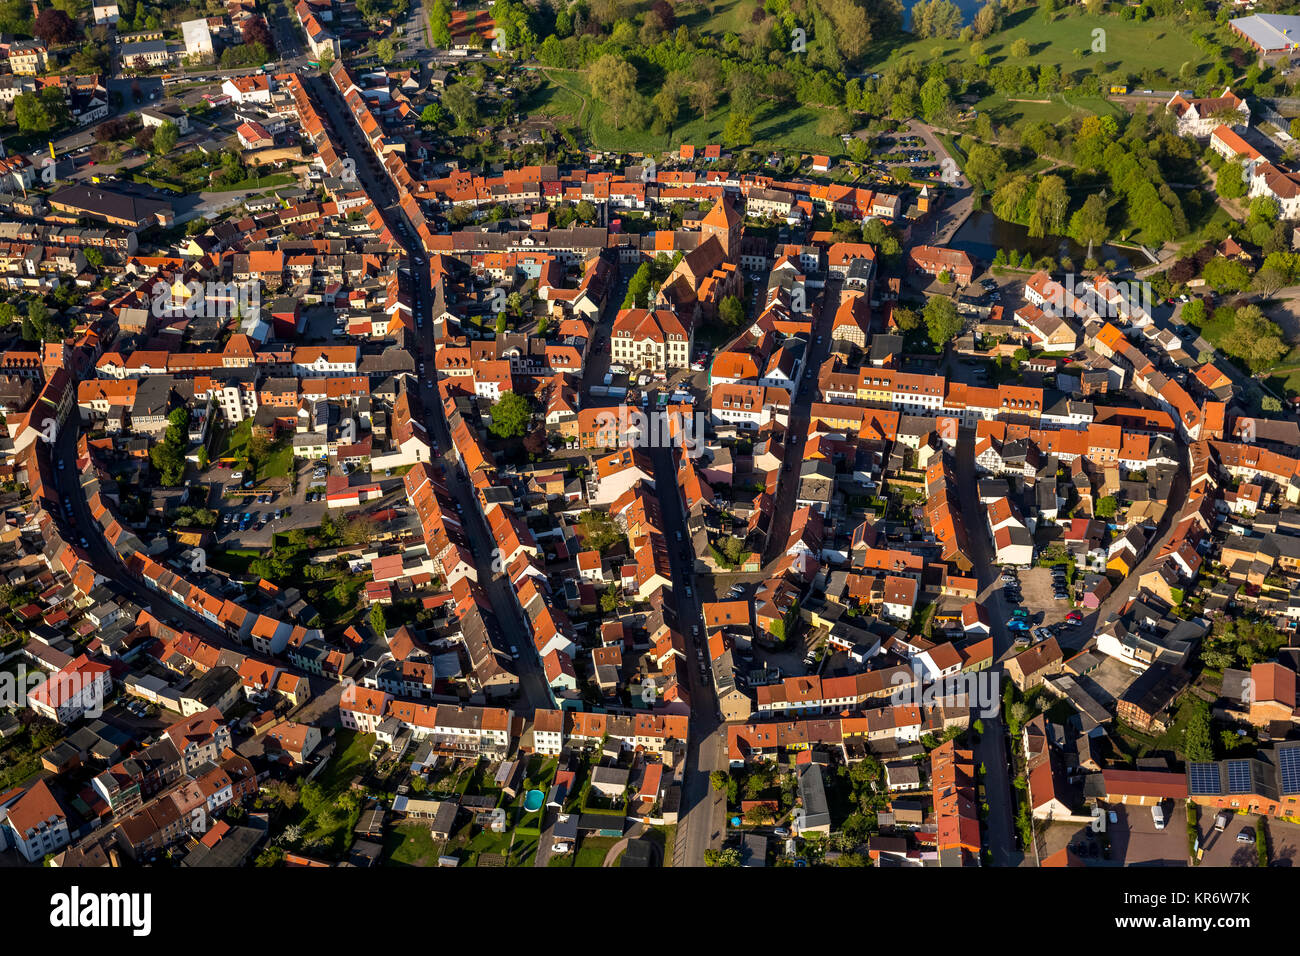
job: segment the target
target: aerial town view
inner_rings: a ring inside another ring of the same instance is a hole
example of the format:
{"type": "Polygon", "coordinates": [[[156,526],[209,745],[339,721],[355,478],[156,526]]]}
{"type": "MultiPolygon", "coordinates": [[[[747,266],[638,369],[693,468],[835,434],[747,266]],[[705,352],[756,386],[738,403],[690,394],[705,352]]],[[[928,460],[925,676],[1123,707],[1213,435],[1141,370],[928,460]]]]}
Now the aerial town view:
{"type": "Polygon", "coordinates": [[[184,893],[196,869],[243,867],[292,886],[294,868],[608,868],[1180,868],[1233,890],[1249,869],[1300,867],[1300,4],[1262,0],[140,0],[0,0],[0,867],[65,889],[94,870],[184,893]]]}

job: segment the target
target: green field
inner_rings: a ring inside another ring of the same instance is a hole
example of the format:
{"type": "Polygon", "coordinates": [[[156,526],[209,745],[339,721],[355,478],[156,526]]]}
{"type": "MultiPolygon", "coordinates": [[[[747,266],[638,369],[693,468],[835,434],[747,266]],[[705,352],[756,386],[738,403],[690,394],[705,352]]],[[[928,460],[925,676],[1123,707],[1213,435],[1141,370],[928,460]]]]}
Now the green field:
{"type": "Polygon", "coordinates": [[[752,12],[757,4],[752,0],[716,0],[716,2],[696,2],[681,4],[678,14],[678,23],[687,25],[691,30],[719,36],[729,32],[738,34],[750,21],[752,12]]]}
{"type": "MultiPolygon", "coordinates": [[[[538,114],[569,118],[570,123],[581,127],[592,144],[598,149],[657,153],[675,150],[683,144],[701,146],[720,142],[729,114],[729,106],[724,101],[705,118],[693,117],[661,136],[647,129],[617,129],[607,120],[603,108],[592,102],[585,76],[577,71],[547,68],[539,71],[549,82],[534,97],[538,114]]],[[[792,107],[788,104],[769,103],[759,113],[752,124],[753,142],[749,148],[794,150],[839,155],[844,145],[837,137],[817,133],[817,124],[829,111],[811,107],[792,107]]]]}
{"type": "MultiPolygon", "coordinates": [[[[233,429],[224,429],[214,442],[211,457],[212,462],[227,460],[237,463],[248,459],[252,434],[252,419],[245,419],[233,429]]],[[[286,476],[292,467],[293,461],[293,450],[290,441],[282,439],[272,446],[269,454],[256,470],[255,480],[261,482],[267,479],[286,476]]]]}
{"type": "Polygon", "coordinates": [[[1122,117],[1127,113],[1122,106],[1103,97],[1089,97],[1077,94],[1061,93],[1042,98],[1030,96],[1008,98],[1002,94],[994,93],[979,100],[974,106],[977,111],[988,114],[993,121],[1000,125],[1011,125],[1022,120],[1032,122],[1045,121],[1054,123],[1077,117],[1095,114],[1122,117]],[[1036,102],[1045,98],[1048,102],[1036,102]]]}
{"type": "MultiPolygon", "coordinates": [[[[1177,72],[1185,61],[1198,67],[1209,64],[1208,56],[1190,40],[1183,25],[1156,18],[1143,22],[1121,20],[1115,16],[1060,12],[1052,22],[1045,22],[1035,7],[1006,15],[1004,29],[983,42],[983,52],[989,55],[993,67],[1010,59],[1010,46],[1022,36],[1030,45],[1029,61],[1033,66],[1057,65],[1064,75],[1077,70],[1139,74],[1147,68],[1177,72]],[[1094,30],[1104,30],[1105,52],[1091,53],[1094,30]]],[[[901,44],[878,44],[868,52],[863,72],[880,71],[891,63],[911,55],[921,64],[939,60],[960,66],[973,61],[969,44],[953,39],[917,38],[901,44]]]]}
{"type": "Polygon", "coordinates": [[[230,192],[244,190],[283,186],[297,183],[297,177],[290,173],[277,173],[264,176],[245,179],[228,186],[212,188],[206,191],[217,192],[230,192]]]}
{"type": "MultiPolygon", "coordinates": [[[[1105,78],[1103,88],[1112,76],[1138,85],[1145,70],[1162,69],[1173,76],[1188,62],[1199,71],[1209,65],[1209,57],[1190,40],[1185,24],[1159,19],[1137,22],[1112,16],[1062,12],[1046,23],[1034,7],[1007,15],[1004,29],[983,42],[976,53],[988,56],[991,67],[1009,62],[1012,43],[1023,37],[1030,45],[1029,61],[1035,66],[1056,65],[1067,84],[1071,73],[1094,72],[1105,78]],[[1104,52],[1092,50],[1096,30],[1104,31],[1104,52]]],[[[705,118],[684,111],[685,121],[660,136],[647,129],[614,129],[600,103],[592,100],[583,71],[539,68],[547,82],[525,104],[526,112],[553,117],[564,124],[581,129],[591,144],[599,149],[655,153],[672,151],[685,143],[700,145],[720,142],[730,111],[726,98],[705,118]]],[[[829,111],[817,107],[772,103],[760,111],[752,126],[753,149],[842,155],[843,143],[835,136],[821,135],[816,129],[829,111]]],[[[1057,122],[1094,113],[1123,116],[1126,108],[1103,97],[1066,92],[1044,97],[988,95],[974,105],[1003,126],[1021,120],[1057,122]]],[[[896,37],[873,44],[858,67],[844,76],[878,73],[907,57],[922,65],[940,60],[959,69],[978,60],[970,44],[959,40],[907,39],[899,44],[896,37]]],[[[678,22],[714,38],[741,32],[756,6],[749,0],[725,0],[716,4],[682,3],[678,22]]],[[[647,78],[643,76],[642,93],[654,95],[647,78]]]]}

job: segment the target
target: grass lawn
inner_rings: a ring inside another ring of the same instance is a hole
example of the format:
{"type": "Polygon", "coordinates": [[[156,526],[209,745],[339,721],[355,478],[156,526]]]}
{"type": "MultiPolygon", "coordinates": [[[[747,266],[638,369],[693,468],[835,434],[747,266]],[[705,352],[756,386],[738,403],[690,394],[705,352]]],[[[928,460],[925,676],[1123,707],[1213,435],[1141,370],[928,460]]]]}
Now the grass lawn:
{"type": "Polygon", "coordinates": [[[693,4],[691,11],[683,15],[679,15],[678,22],[687,26],[692,30],[720,36],[728,32],[739,33],[749,22],[754,5],[752,0],[716,0],[716,2],[693,4]]]}
{"type": "Polygon", "coordinates": [[[1269,387],[1274,391],[1282,395],[1289,397],[1300,394],[1300,364],[1298,366],[1276,369],[1266,381],[1269,387]]]}
{"type": "Polygon", "coordinates": [[[301,833],[299,845],[310,852],[327,852],[339,857],[352,842],[352,831],[361,815],[360,802],[354,807],[345,807],[339,800],[347,791],[351,782],[369,763],[369,750],[375,740],[374,735],[356,733],[339,729],[336,733],[336,751],[330,762],[313,783],[320,788],[322,799],[319,805],[308,812],[301,802],[298,807],[303,816],[296,821],[301,833]]]}
{"type": "Polygon", "coordinates": [[[228,549],[223,551],[219,551],[208,555],[208,562],[212,567],[232,575],[243,575],[248,573],[249,566],[253,560],[264,556],[264,552],[256,549],[228,549]]]}
{"type": "MultiPolygon", "coordinates": [[[[1004,29],[983,43],[993,67],[1011,60],[1010,46],[1022,36],[1030,45],[1030,60],[1036,66],[1057,65],[1063,74],[1083,70],[1140,74],[1145,68],[1178,70],[1183,62],[1190,62],[1199,69],[1211,62],[1207,54],[1192,42],[1183,25],[1159,18],[1142,22],[1121,20],[1114,16],[1058,13],[1053,22],[1045,22],[1035,7],[1006,15],[1004,29]],[[1090,52],[1096,29],[1104,30],[1105,52],[1090,52]]],[[[891,62],[911,55],[921,65],[939,60],[959,67],[973,60],[969,45],[954,39],[919,38],[898,44],[893,38],[874,45],[868,53],[862,72],[880,71],[891,62]]]]}
{"type": "Polygon", "coordinates": [[[369,753],[375,742],[375,736],[337,728],[335,734],[336,750],[328,765],[316,778],[316,782],[326,793],[341,793],[350,783],[353,778],[363,771],[369,763],[369,753]]]}
{"type": "Polygon", "coordinates": [[[441,853],[441,845],[433,840],[429,827],[417,824],[409,824],[396,826],[385,835],[384,844],[384,865],[397,866],[435,866],[441,853]]]}
{"type": "Polygon", "coordinates": [[[258,480],[287,476],[293,465],[293,449],[290,443],[282,440],[275,445],[267,459],[259,471],[258,480]]]}
{"type": "Polygon", "coordinates": [[[1062,122],[1072,117],[1094,114],[1121,117],[1126,112],[1121,106],[1102,97],[1089,97],[1067,94],[1056,94],[1049,97],[1039,97],[1029,94],[1019,97],[1010,97],[994,92],[975,103],[976,111],[989,114],[991,119],[999,125],[1011,125],[1022,119],[1033,121],[1062,122]]]}
{"type": "Polygon", "coordinates": [[[207,189],[203,191],[216,192],[230,192],[242,190],[276,187],[293,184],[298,181],[296,176],[290,173],[277,173],[268,175],[248,178],[227,186],[207,189]]]}
{"type": "Polygon", "coordinates": [[[558,761],[553,757],[544,757],[540,755],[533,755],[530,759],[526,772],[524,784],[525,789],[545,789],[549,787],[554,778],[558,761]]]}
{"type": "MultiPolygon", "coordinates": [[[[212,462],[229,461],[237,463],[249,457],[252,434],[252,419],[246,419],[233,429],[223,429],[214,444],[215,450],[211,457],[212,462]]],[[[269,454],[256,471],[255,479],[259,482],[272,478],[283,477],[288,475],[293,465],[293,452],[291,443],[282,439],[271,446],[269,454]]]]}
{"type": "Polygon", "coordinates": [[[211,460],[215,462],[227,460],[238,461],[247,455],[252,429],[252,419],[246,419],[233,429],[223,428],[216,442],[214,442],[215,450],[211,456],[211,460]]]}
{"type": "Polygon", "coordinates": [[[573,866],[584,867],[602,867],[609,850],[618,842],[618,838],[588,836],[580,839],[580,843],[573,862],[573,866]]]}
{"type": "MultiPolygon", "coordinates": [[[[1121,736],[1128,751],[1135,757],[1142,757],[1151,753],[1172,752],[1183,757],[1184,736],[1194,697],[1189,693],[1181,700],[1173,720],[1164,734],[1157,736],[1146,735],[1127,724],[1121,726],[1121,736]]],[[[1217,738],[1218,730],[1212,726],[1211,731],[1211,739],[1217,738]]]]}
{"type": "MultiPolygon", "coordinates": [[[[540,71],[551,83],[535,95],[547,104],[539,109],[548,115],[577,117],[589,140],[599,149],[655,153],[675,150],[684,143],[700,146],[719,142],[729,114],[729,106],[724,103],[712,110],[707,118],[695,116],[663,135],[656,135],[650,129],[615,128],[608,120],[601,105],[593,102],[584,75],[576,71],[547,68],[540,71]]],[[[817,133],[817,124],[829,110],[772,102],[762,106],[752,126],[753,148],[792,150],[839,155],[844,152],[843,143],[836,137],[817,133]]],[[[655,91],[647,86],[641,91],[652,95],[655,91]]]]}

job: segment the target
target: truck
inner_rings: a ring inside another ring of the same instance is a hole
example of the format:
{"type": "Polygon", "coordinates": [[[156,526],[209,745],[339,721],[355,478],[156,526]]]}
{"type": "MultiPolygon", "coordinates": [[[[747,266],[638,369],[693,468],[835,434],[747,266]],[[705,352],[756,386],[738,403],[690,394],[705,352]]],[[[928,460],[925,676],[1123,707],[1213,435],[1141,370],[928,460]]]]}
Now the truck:
{"type": "Polygon", "coordinates": [[[1232,818],[1232,814],[1225,810],[1219,812],[1216,816],[1214,826],[1215,832],[1222,832],[1226,827],[1232,818]]]}
{"type": "Polygon", "coordinates": [[[1166,823],[1166,819],[1162,807],[1158,804],[1151,806],[1151,812],[1154,824],[1157,830],[1164,830],[1166,823]]]}

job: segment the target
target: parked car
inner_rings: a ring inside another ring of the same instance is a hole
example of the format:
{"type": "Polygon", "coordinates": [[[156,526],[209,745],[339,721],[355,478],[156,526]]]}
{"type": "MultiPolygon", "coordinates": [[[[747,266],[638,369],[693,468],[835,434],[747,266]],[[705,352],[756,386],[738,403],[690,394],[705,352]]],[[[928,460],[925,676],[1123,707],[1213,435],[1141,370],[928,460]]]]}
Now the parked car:
{"type": "Polygon", "coordinates": [[[1236,842],[1241,843],[1253,843],[1257,840],[1254,829],[1250,827],[1243,827],[1236,837],[1236,842]]]}

